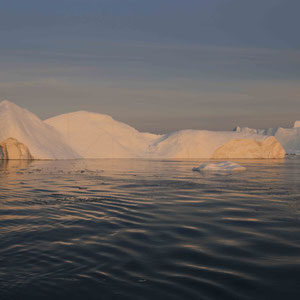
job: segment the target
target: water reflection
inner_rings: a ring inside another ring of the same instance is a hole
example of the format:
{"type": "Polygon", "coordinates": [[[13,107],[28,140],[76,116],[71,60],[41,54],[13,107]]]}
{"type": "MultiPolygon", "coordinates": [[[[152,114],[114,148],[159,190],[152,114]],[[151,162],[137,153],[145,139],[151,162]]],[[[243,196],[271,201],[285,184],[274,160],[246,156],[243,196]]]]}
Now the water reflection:
{"type": "Polygon", "coordinates": [[[133,160],[118,159],[59,161],[16,161],[2,162],[0,169],[0,277],[1,298],[8,299],[18,298],[23,299],[83,298],[98,299],[100,294],[103,299],[229,299],[296,299],[298,294],[298,279],[300,275],[299,209],[300,181],[300,158],[282,160],[233,160],[247,168],[247,172],[223,175],[192,172],[192,168],[200,164],[203,160],[133,160]]]}
{"type": "Polygon", "coordinates": [[[5,172],[12,173],[16,172],[22,169],[28,168],[28,166],[34,161],[30,160],[0,160],[0,169],[1,173],[5,172]]]}

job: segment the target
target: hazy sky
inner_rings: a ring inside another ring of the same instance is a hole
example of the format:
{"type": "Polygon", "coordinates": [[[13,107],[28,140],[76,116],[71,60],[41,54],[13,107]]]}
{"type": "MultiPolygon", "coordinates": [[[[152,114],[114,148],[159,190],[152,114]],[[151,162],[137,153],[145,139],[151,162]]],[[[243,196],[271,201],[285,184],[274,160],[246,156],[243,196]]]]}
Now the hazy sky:
{"type": "Polygon", "coordinates": [[[203,129],[231,129],[237,125],[253,127],[291,126],[295,119],[300,119],[300,0],[294,0],[50,0],[0,0],[0,99],[6,98],[32,111],[43,119],[61,113],[79,110],[86,110],[108,114],[141,130],[163,132],[186,128],[203,129]]]}

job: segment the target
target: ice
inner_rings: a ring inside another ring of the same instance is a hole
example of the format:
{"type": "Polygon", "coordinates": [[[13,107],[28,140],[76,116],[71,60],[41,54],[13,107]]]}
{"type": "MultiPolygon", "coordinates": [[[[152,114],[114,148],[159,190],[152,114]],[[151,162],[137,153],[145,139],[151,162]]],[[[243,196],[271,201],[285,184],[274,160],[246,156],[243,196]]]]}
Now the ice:
{"type": "Polygon", "coordinates": [[[25,145],[29,150],[34,159],[60,159],[77,158],[80,156],[66,144],[62,136],[54,129],[50,126],[46,124],[31,112],[18,106],[7,100],[5,100],[0,103],[0,143],[10,138],[12,138],[25,145]]]}
{"type": "Polygon", "coordinates": [[[78,112],[61,115],[47,120],[45,122],[55,128],[64,138],[72,148],[84,158],[196,158],[281,158],[285,156],[285,152],[279,143],[274,139],[270,139],[266,136],[252,133],[225,131],[218,132],[214,131],[198,130],[183,130],[168,134],[162,135],[158,135],[147,133],[142,133],[128,125],[117,121],[110,117],[110,116],[82,111],[78,112]]]}
{"type": "Polygon", "coordinates": [[[295,121],[294,126],[294,128],[299,128],[300,126],[300,121],[298,120],[299,121],[295,121]]]}
{"type": "Polygon", "coordinates": [[[295,128],[282,128],[282,127],[263,129],[252,129],[247,127],[243,127],[241,128],[239,127],[235,128],[236,132],[247,133],[260,134],[268,136],[274,136],[284,148],[287,154],[299,154],[300,152],[300,122],[296,120],[294,127],[295,128]]]}
{"type": "Polygon", "coordinates": [[[223,161],[223,162],[212,163],[210,162],[204,163],[202,164],[198,167],[193,168],[193,171],[204,172],[215,172],[213,173],[219,172],[223,173],[230,172],[235,172],[244,171],[247,169],[246,168],[234,162],[227,161],[223,161]]]}
{"type": "Polygon", "coordinates": [[[285,151],[275,138],[267,135],[245,130],[232,131],[183,130],[172,133],[161,135],[140,132],[131,126],[117,121],[107,115],[82,111],[60,115],[43,121],[30,112],[6,100],[0,103],[0,143],[7,139],[12,138],[23,144],[27,148],[34,159],[47,159],[104,158],[185,158],[279,158],[285,157],[285,151]]]}
{"type": "Polygon", "coordinates": [[[129,158],[146,157],[148,145],[161,136],[147,133],[141,133],[129,125],[119,122],[107,115],[100,114],[83,111],[78,112],[65,114],[46,120],[45,123],[53,127],[63,136],[65,141],[81,156],[84,158],[129,158]]]}

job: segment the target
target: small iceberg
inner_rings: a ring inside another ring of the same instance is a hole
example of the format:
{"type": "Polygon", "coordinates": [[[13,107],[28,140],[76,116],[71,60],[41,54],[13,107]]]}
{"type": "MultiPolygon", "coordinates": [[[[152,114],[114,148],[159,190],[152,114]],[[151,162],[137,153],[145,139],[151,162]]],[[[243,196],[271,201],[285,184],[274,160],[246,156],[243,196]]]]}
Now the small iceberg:
{"type": "Polygon", "coordinates": [[[224,162],[210,163],[212,162],[204,163],[202,164],[198,167],[193,168],[193,171],[204,172],[208,171],[209,172],[225,172],[223,173],[230,172],[246,171],[246,168],[236,163],[227,161],[222,161],[224,162]]]}

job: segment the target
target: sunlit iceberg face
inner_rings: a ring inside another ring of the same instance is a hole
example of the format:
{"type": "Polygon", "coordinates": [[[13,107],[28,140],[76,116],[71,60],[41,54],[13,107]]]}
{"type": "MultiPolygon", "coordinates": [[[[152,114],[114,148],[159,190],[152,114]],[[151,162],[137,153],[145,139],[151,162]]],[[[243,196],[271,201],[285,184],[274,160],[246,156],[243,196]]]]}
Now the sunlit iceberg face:
{"type": "Polygon", "coordinates": [[[294,128],[300,128],[300,121],[295,121],[294,126],[294,128]]]}
{"type": "Polygon", "coordinates": [[[6,160],[29,160],[33,159],[33,158],[27,146],[17,140],[12,138],[8,138],[0,144],[1,151],[0,156],[1,159],[6,160]]]}
{"type": "Polygon", "coordinates": [[[239,126],[234,130],[237,132],[246,133],[246,134],[250,133],[268,136],[274,136],[278,142],[282,145],[287,154],[300,154],[300,121],[296,121],[293,128],[282,128],[282,127],[263,129],[254,129],[246,127],[245,127],[240,128],[239,126]]]}
{"type": "Polygon", "coordinates": [[[62,137],[57,131],[46,124],[35,115],[27,110],[20,107],[9,101],[6,100],[0,103],[0,143],[10,138],[14,139],[26,146],[30,151],[31,155],[36,159],[61,159],[80,158],[66,143],[62,137]]]}
{"type": "Polygon", "coordinates": [[[146,158],[150,159],[191,158],[279,158],[285,157],[285,151],[274,137],[270,138],[266,135],[243,131],[235,132],[196,130],[181,130],[173,133],[161,135],[140,132],[128,125],[117,121],[109,116],[100,114],[83,111],[65,114],[43,121],[29,111],[23,109],[8,101],[3,101],[0,105],[0,142],[10,138],[17,140],[21,144],[17,147],[13,146],[10,150],[10,158],[19,159],[26,159],[27,154],[30,150],[30,157],[37,159],[118,158],[146,158]],[[26,153],[25,147],[29,149],[26,153]]]}

